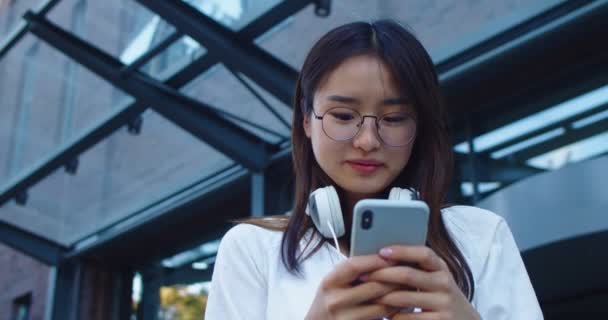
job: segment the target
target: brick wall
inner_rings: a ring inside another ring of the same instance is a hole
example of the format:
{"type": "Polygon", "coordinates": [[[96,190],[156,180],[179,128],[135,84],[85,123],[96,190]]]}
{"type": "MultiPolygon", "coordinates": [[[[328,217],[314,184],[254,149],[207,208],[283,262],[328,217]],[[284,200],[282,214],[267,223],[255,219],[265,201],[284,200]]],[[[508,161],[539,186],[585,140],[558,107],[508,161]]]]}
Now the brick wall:
{"type": "Polygon", "coordinates": [[[5,245],[0,243],[0,319],[10,319],[14,300],[31,292],[32,297],[31,301],[30,320],[34,320],[43,319],[47,295],[48,278],[50,269],[49,267],[28,256],[22,254],[5,245]]]}

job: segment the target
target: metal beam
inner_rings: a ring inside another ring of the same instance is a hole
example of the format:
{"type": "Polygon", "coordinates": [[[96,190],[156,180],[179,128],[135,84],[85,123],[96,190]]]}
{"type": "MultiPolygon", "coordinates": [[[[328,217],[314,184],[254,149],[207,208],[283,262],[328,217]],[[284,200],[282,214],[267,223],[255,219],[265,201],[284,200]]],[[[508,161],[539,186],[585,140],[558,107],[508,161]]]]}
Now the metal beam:
{"type": "Polygon", "coordinates": [[[158,319],[158,312],[161,304],[159,291],[162,285],[162,281],[164,270],[161,266],[155,265],[151,265],[141,271],[142,287],[142,295],[138,306],[137,315],[137,319],[147,320],[158,319]]]}
{"type": "MultiPolygon", "coordinates": [[[[12,34],[8,36],[6,40],[0,45],[0,61],[6,53],[27,34],[27,24],[23,23],[18,26],[12,34]]],[[[34,11],[43,16],[47,13],[58,4],[62,0],[46,0],[39,8],[34,11]]]]}
{"type": "Polygon", "coordinates": [[[209,263],[208,269],[201,270],[192,268],[191,264],[187,264],[187,265],[176,269],[166,268],[162,278],[162,286],[169,286],[181,284],[191,284],[197,282],[210,281],[214,267],[214,263],[209,263]]]}
{"type": "Polygon", "coordinates": [[[478,156],[476,152],[475,147],[473,140],[474,138],[474,131],[473,124],[468,117],[466,121],[467,141],[469,149],[468,156],[468,166],[469,170],[467,176],[471,182],[473,187],[473,191],[472,204],[476,204],[479,199],[479,188],[478,173],[476,157],[478,156]]]}
{"type": "Polygon", "coordinates": [[[449,62],[442,62],[437,66],[445,99],[449,106],[452,125],[456,133],[454,141],[457,144],[466,141],[464,126],[464,115],[470,115],[476,124],[477,134],[483,134],[582,94],[606,84],[606,76],[608,69],[608,57],[605,53],[608,48],[608,42],[603,41],[608,23],[608,1],[575,1],[569,0],[562,3],[532,18],[469,49],[463,54],[456,56],[449,62]],[[474,95],[466,94],[471,88],[477,88],[474,95]]]}
{"type": "Polygon", "coordinates": [[[602,1],[584,0],[569,0],[561,3],[514,26],[496,34],[489,38],[463,50],[438,62],[436,66],[437,71],[445,81],[460,74],[467,72],[472,68],[477,68],[487,61],[516,48],[516,46],[531,40],[548,32],[551,32],[574,19],[587,12],[584,8],[596,5],[602,5],[602,1]]]}
{"type": "Polygon", "coordinates": [[[608,132],[608,118],[577,129],[571,128],[567,128],[566,133],[546,141],[529,147],[509,155],[509,157],[522,162],[529,159],[581,140],[604,132],[608,132]]]}
{"type": "MultiPolygon", "coordinates": [[[[181,1],[149,0],[137,0],[141,4],[157,14],[168,22],[174,25],[176,29],[190,36],[221,58],[223,63],[229,67],[237,70],[247,76],[287,105],[291,106],[295,81],[297,77],[297,71],[257,46],[251,41],[243,41],[236,33],[231,31],[185,2],[181,1]]],[[[312,1],[300,1],[305,4],[312,1]]]]}
{"type": "Polygon", "coordinates": [[[62,259],[63,255],[68,249],[61,245],[14,226],[4,221],[0,221],[0,242],[4,243],[9,246],[31,257],[48,265],[57,265],[62,259]]]}
{"type": "Polygon", "coordinates": [[[263,169],[268,163],[269,154],[275,147],[257,136],[219,115],[208,105],[187,96],[140,72],[133,73],[127,78],[122,77],[120,71],[124,66],[120,61],[60,28],[46,19],[31,12],[27,12],[24,17],[28,21],[31,32],[82,65],[150,107],[168,119],[229,157],[249,168],[257,170],[263,169]]]}
{"type": "Polygon", "coordinates": [[[50,277],[51,283],[48,284],[51,286],[48,291],[50,297],[48,299],[50,303],[47,307],[50,315],[50,319],[54,320],[63,319],[76,319],[78,315],[79,295],[81,288],[82,270],[83,266],[82,262],[77,259],[69,259],[52,268],[50,277]]]}
{"type": "Polygon", "coordinates": [[[128,120],[144,111],[145,107],[142,104],[134,103],[125,108],[119,108],[118,111],[104,119],[94,128],[76,137],[62,146],[59,150],[38,166],[30,169],[6,184],[0,191],[0,207],[8,201],[17,196],[20,191],[25,190],[39,182],[60,167],[63,166],[77,155],[80,154],[108,136],[116,130],[125,124],[128,120]]]}
{"type": "Polygon", "coordinates": [[[265,194],[265,178],[266,172],[251,172],[251,215],[254,217],[260,217],[264,214],[265,210],[264,206],[265,194]]]}
{"type": "MultiPolygon", "coordinates": [[[[84,240],[85,245],[81,246],[76,245],[73,251],[67,254],[68,257],[88,257],[122,263],[137,267],[154,262],[160,263],[164,259],[201,245],[206,242],[218,239],[233,225],[227,222],[248,217],[250,210],[250,201],[234,201],[236,195],[241,199],[249,199],[251,180],[249,173],[244,169],[236,167],[222,177],[214,177],[208,182],[191,187],[163,202],[149,208],[145,211],[146,219],[141,219],[130,225],[123,225],[119,228],[98,233],[93,241],[84,240]],[[181,231],[177,233],[172,233],[159,238],[158,233],[168,229],[181,231]]],[[[273,164],[267,170],[274,173],[268,176],[265,185],[266,201],[265,205],[266,213],[282,214],[294,205],[289,191],[293,187],[285,178],[292,172],[291,163],[291,149],[286,149],[273,156],[273,164]]]]}
{"type": "Polygon", "coordinates": [[[494,152],[508,147],[535,137],[542,134],[562,127],[566,128],[571,126],[575,122],[601,112],[608,110],[608,103],[599,106],[581,113],[579,113],[557,122],[535,130],[525,134],[518,137],[496,145],[483,151],[483,153],[488,155],[494,152]]]}
{"type": "MultiPolygon", "coordinates": [[[[97,126],[73,139],[49,157],[48,160],[26,172],[0,189],[0,206],[16,196],[20,190],[25,190],[40,181],[60,167],[64,165],[75,156],[82,153],[104,139],[122,126],[130,119],[144,111],[147,107],[137,102],[124,106],[120,106],[117,112],[99,122],[97,126]]],[[[281,3],[246,26],[239,33],[240,37],[249,41],[263,34],[282,20],[300,10],[305,6],[302,1],[290,2],[281,3]]],[[[207,70],[217,62],[217,58],[207,53],[169,78],[165,83],[168,87],[179,88],[207,70]]],[[[58,1],[54,0],[47,3],[54,3],[58,1]]]]}
{"type": "MultiPolygon", "coordinates": [[[[478,182],[492,182],[496,181],[506,183],[511,183],[522,179],[534,174],[545,172],[542,170],[525,165],[511,162],[504,160],[491,159],[487,155],[477,154],[475,159],[476,163],[476,170],[475,172],[478,182]]],[[[471,167],[468,163],[469,159],[468,155],[457,153],[456,152],[455,157],[461,173],[462,180],[468,180],[472,176],[471,167]]]]}

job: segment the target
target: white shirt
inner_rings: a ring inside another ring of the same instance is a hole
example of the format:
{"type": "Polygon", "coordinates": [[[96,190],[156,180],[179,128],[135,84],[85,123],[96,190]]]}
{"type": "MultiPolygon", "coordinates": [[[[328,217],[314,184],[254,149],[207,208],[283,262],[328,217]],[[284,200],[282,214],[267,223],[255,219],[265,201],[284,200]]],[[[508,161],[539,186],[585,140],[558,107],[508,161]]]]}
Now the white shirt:
{"type": "MultiPolygon", "coordinates": [[[[301,264],[302,276],[294,276],[286,270],[281,260],[281,244],[282,232],[268,230],[248,224],[239,224],[227,232],[221,242],[215,264],[206,310],[205,319],[303,319],[308,311],[321,281],[343,257],[327,243],[301,264]]],[[[527,320],[544,319],[540,307],[518,249],[510,230],[503,218],[487,210],[468,206],[454,206],[442,210],[442,216],[448,232],[466,259],[474,277],[475,291],[472,304],[484,320],[504,320],[508,319],[527,320]]]]}

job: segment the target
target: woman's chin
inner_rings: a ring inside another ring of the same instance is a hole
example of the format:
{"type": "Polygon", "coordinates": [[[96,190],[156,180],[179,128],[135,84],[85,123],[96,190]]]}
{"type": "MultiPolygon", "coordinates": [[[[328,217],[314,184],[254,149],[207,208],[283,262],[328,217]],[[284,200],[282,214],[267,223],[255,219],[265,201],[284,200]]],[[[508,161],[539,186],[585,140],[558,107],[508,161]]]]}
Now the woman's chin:
{"type": "Polygon", "coordinates": [[[364,185],[357,183],[350,183],[341,187],[344,191],[363,197],[372,197],[382,192],[385,188],[384,184],[364,185]]]}

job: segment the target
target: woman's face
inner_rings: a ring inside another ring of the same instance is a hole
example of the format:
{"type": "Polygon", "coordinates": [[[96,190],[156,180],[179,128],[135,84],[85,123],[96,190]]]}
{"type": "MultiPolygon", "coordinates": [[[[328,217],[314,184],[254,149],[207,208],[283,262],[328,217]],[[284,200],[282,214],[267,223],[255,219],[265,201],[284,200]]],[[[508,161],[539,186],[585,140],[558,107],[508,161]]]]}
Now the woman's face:
{"type": "MultiPolygon", "coordinates": [[[[311,114],[304,119],[304,129],[307,136],[311,141],[314,154],[319,165],[330,178],[348,193],[357,197],[371,196],[384,190],[399,174],[406,165],[410,157],[413,141],[401,147],[393,147],[385,145],[380,138],[373,118],[365,118],[364,123],[355,137],[347,141],[336,141],[328,137],[321,126],[323,122],[311,114]]],[[[314,95],[313,108],[317,116],[323,116],[327,110],[338,107],[347,107],[356,110],[363,116],[370,115],[380,117],[385,114],[393,112],[413,112],[398,89],[387,67],[378,58],[368,55],[360,55],[349,58],[342,63],[321,82],[314,95]]]]}

